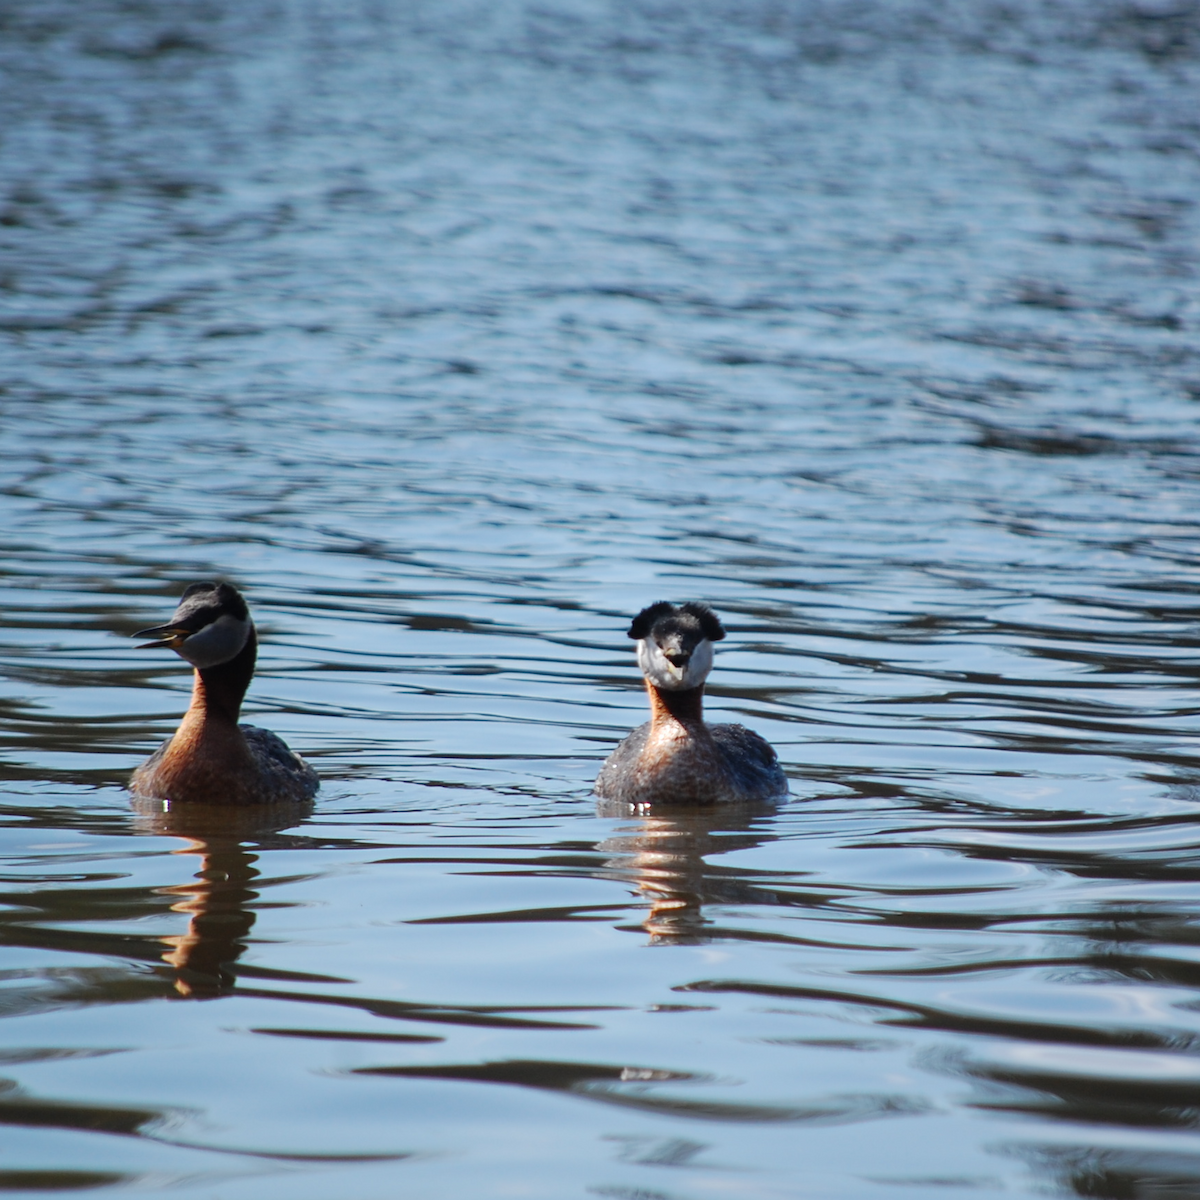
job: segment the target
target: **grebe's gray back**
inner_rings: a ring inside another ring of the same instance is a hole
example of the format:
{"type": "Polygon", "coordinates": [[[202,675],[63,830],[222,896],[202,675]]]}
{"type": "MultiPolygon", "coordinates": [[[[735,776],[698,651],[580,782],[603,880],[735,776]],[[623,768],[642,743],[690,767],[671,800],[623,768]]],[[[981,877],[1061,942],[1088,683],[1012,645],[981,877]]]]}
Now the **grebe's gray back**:
{"type": "Polygon", "coordinates": [[[719,620],[707,605],[692,602],[677,606],[664,601],[645,608],[634,618],[627,635],[637,641],[638,662],[644,674],[651,707],[651,720],[631,733],[603,763],[594,790],[602,799],[632,804],[749,802],[778,799],[788,794],[787,781],[772,747],[761,737],[738,724],[706,725],[702,713],[703,686],[713,663],[713,644],[726,636],[719,620]]]}
{"type": "Polygon", "coordinates": [[[171,648],[195,667],[191,704],[174,736],[134,772],[129,785],[134,794],[166,800],[218,804],[258,804],[308,800],[320,786],[315,771],[272,732],[238,723],[239,710],[255,668],[257,638],[247,605],[237,589],[226,583],[194,583],[187,588],[170,623],[134,635],[155,639],[138,648],[171,648]]]}

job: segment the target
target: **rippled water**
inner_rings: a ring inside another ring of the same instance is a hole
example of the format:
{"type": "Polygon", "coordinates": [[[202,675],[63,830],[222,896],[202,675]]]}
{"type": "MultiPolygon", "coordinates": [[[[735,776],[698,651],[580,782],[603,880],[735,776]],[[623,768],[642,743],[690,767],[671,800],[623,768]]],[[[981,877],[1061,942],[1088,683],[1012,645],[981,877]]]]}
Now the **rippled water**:
{"type": "Polygon", "coordinates": [[[549,0],[544,4],[17,0],[0,4],[0,675],[3,889],[0,1189],[244,1197],[856,1197],[1056,1195],[1167,1200],[1200,1195],[1200,534],[1200,218],[1200,8],[1188,0],[971,2],[549,0]],[[190,684],[182,662],[137,654],[125,635],[168,617],[185,582],[218,575],[245,588],[264,641],[248,714],[313,759],[324,781],[313,810],[239,814],[136,809],[122,781],[178,720],[190,684]],[[794,798],[776,810],[604,814],[588,794],[600,761],[646,709],[625,624],[657,598],[710,600],[726,620],[708,707],[769,737],[788,769],[794,798]]]}

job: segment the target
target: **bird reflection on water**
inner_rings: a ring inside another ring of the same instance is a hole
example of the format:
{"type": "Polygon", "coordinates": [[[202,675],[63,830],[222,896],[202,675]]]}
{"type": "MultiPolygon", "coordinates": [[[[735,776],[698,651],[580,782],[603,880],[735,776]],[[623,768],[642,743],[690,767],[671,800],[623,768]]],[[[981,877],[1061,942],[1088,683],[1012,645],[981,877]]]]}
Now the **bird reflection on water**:
{"type": "Polygon", "coordinates": [[[200,867],[192,882],[156,889],[159,894],[180,897],[170,908],[189,917],[186,932],[160,938],[167,948],[161,958],[174,972],[174,989],[180,996],[199,999],[215,998],[232,992],[238,980],[234,965],[243,953],[256,918],[254,907],[259,894],[252,885],[260,873],[255,865],[259,857],[246,844],[296,825],[312,812],[312,802],[240,808],[192,804],[175,805],[147,798],[134,798],[135,825],[143,833],[184,838],[187,844],[171,853],[200,856],[200,867]]]}
{"type": "MultiPolygon", "coordinates": [[[[643,814],[598,844],[597,849],[611,855],[604,874],[631,881],[646,903],[646,914],[640,923],[653,945],[698,944],[717,935],[711,919],[705,915],[705,904],[762,903],[761,889],[743,880],[735,869],[714,867],[705,860],[713,856],[756,847],[773,837],[767,821],[778,809],[772,803],[751,804],[657,810],[643,814]]],[[[630,812],[627,805],[601,805],[601,815],[618,816],[630,812]]]]}

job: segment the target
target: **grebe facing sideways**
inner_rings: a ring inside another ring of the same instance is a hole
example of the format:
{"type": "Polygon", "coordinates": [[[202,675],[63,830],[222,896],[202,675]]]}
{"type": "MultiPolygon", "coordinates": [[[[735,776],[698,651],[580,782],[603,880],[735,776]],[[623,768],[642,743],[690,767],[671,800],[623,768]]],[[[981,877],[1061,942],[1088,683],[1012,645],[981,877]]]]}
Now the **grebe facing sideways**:
{"type": "Polygon", "coordinates": [[[704,683],[713,663],[712,644],[726,636],[719,620],[707,605],[689,602],[678,607],[661,601],[644,609],[634,618],[627,636],[637,640],[638,663],[644,673],[651,706],[651,720],[631,733],[606,760],[595,783],[595,793],[603,799],[635,804],[752,802],[780,799],[788,793],[787,781],[770,744],[739,724],[706,725],[701,714],[704,683]]]}
{"type": "Polygon", "coordinates": [[[170,623],[134,634],[155,639],[138,649],[171,648],[195,667],[191,704],[176,733],[133,773],[129,789],[137,795],[182,802],[243,805],[309,800],[320,786],[315,771],[272,732],[237,722],[241,704],[253,674],[257,644],[255,629],[243,596],[230,584],[204,582],[188,586],[170,623]]]}

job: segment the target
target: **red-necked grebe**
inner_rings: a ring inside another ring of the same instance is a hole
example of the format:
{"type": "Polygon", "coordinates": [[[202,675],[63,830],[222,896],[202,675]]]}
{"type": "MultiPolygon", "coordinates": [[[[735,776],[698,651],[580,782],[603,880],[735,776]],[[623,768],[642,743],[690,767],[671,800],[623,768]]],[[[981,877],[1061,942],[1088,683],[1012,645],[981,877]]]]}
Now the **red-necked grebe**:
{"type": "Polygon", "coordinates": [[[631,733],[606,760],[595,783],[595,793],[603,799],[638,805],[653,803],[685,803],[702,804],[775,800],[788,795],[787,781],[772,747],[761,737],[738,724],[706,725],[701,714],[704,683],[713,663],[713,644],[726,634],[714,612],[705,604],[658,602],[641,611],[633,620],[627,636],[637,640],[638,663],[644,673],[651,706],[651,720],[631,733]]]}
{"type": "Polygon", "coordinates": [[[195,667],[192,701],[175,735],[133,773],[129,787],[134,794],[172,801],[241,805],[310,800],[320,786],[315,771],[272,732],[237,722],[241,704],[253,674],[257,644],[255,629],[243,596],[229,583],[194,583],[187,588],[172,619],[165,625],[141,631],[134,636],[154,638],[139,649],[170,647],[195,667]]]}

